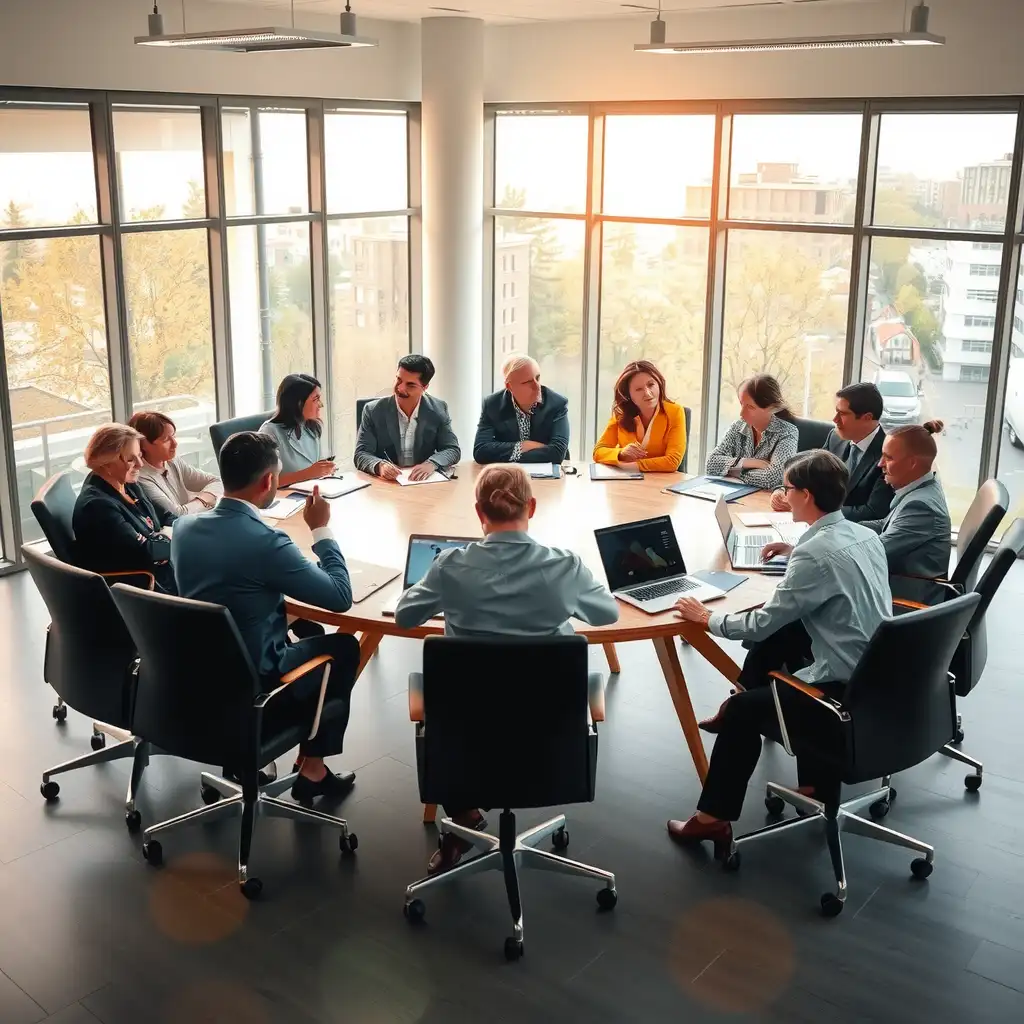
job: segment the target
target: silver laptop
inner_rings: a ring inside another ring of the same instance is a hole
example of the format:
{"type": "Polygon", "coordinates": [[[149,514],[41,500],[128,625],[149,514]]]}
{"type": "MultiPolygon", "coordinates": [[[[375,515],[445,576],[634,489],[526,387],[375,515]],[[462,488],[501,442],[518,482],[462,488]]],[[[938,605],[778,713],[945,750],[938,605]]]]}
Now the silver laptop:
{"type": "Polygon", "coordinates": [[[348,559],[346,563],[351,583],[353,604],[359,603],[400,575],[399,570],[374,564],[348,559]]]}
{"type": "Polygon", "coordinates": [[[754,530],[736,526],[731,516],[728,503],[720,496],[715,503],[715,515],[732,567],[738,569],[777,572],[784,570],[788,560],[785,556],[778,556],[765,563],[761,557],[761,552],[767,544],[786,539],[786,543],[795,543],[795,538],[791,541],[782,537],[781,533],[774,528],[754,530]]]}
{"type": "Polygon", "coordinates": [[[705,602],[725,596],[725,592],[687,573],[670,518],[666,515],[651,519],[595,530],[595,536],[610,590],[619,599],[652,615],[671,609],[679,597],[688,596],[705,602]]]}
{"type": "MultiPolygon", "coordinates": [[[[441,536],[435,535],[410,535],[403,581],[403,592],[421,580],[426,574],[434,560],[443,552],[452,548],[461,548],[481,538],[477,537],[441,536]]],[[[400,594],[382,609],[382,615],[394,616],[400,594]]],[[[443,614],[438,616],[443,619],[443,614]]]]}

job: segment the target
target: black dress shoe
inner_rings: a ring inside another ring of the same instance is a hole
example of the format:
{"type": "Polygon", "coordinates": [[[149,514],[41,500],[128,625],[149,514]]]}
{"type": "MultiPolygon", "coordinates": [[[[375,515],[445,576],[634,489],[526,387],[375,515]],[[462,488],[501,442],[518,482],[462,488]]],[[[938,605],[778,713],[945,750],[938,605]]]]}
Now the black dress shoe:
{"type": "MultiPolygon", "coordinates": [[[[262,787],[276,781],[278,776],[276,762],[271,762],[259,770],[258,775],[258,785],[262,787]]],[[[227,780],[235,783],[241,786],[241,779],[239,773],[226,767],[222,770],[222,776],[227,780]]]]}
{"type": "Polygon", "coordinates": [[[314,798],[323,797],[333,800],[339,800],[348,795],[354,786],[356,777],[354,772],[345,772],[336,774],[327,769],[324,777],[317,783],[300,774],[294,780],[291,790],[292,797],[296,802],[306,805],[311,804],[314,798]]]}

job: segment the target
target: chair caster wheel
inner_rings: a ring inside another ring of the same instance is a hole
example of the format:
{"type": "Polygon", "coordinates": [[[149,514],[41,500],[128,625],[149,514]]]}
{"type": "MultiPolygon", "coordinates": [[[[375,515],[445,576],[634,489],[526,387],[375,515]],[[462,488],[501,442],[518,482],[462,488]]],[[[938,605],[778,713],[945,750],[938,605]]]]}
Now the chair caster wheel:
{"type": "Polygon", "coordinates": [[[94,732],[91,737],[90,742],[91,747],[95,752],[106,747],[106,736],[102,733],[94,732]]]}
{"type": "Polygon", "coordinates": [[[418,899],[413,899],[404,903],[403,913],[407,920],[412,924],[418,923],[422,921],[425,915],[425,906],[422,900],[418,899]]]}
{"type": "Polygon", "coordinates": [[[343,854],[350,855],[354,854],[358,847],[358,836],[354,833],[349,833],[346,835],[342,835],[339,840],[340,849],[343,854]]]}
{"type": "Polygon", "coordinates": [[[567,848],[569,844],[570,836],[566,829],[562,827],[555,832],[552,836],[552,845],[557,850],[563,850],[567,848]]]}
{"type": "Polygon", "coordinates": [[[143,858],[152,866],[156,867],[161,865],[163,861],[162,850],[162,846],[158,840],[149,840],[143,842],[142,849],[143,858]]]}
{"type": "Polygon", "coordinates": [[[243,896],[249,900],[253,900],[259,897],[262,892],[263,884],[259,878],[255,877],[250,877],[244,882],[240,883],[240,890],[243,896]]]}
{"type": "Polygon", "coordinates": [[[960,727],[958,727],[954,735],[952,742],[955,744],[959,744],[963,743],[965,736],[964,730],[960,727]]]}
{"type": "Polygon", "coordinates": [[[200,792],[202,802],[206,805],[210,805],[219,801],[222,797],[219,791],[212,786],[202,785],[200,792]]]}
{"type": "Polygon", "coordinates": [[[764,802],[767,813],[771,816],[777,818],[782,816],[785,808],[785,803],[783,799],[776,795],[770,795],[766,797],[764,802]]]}
{"type": "Polygon", "coordinates": [[[891,809],[889,799],[879,799],[870,805],[869,809],[869,813],[872,818],[877,820],[886,817],[891,809]]]}
{"type": "Polygon", "coordinates": [[[125,818],[126,826],[129,832],[133,834],[137,833],[141,826],[141,813],[137,810],[126,811],[125,818]]]}
{"type": "Polygon", "coordinates": [[[48,803],[57,800],[59,795],[60,789],[58,783],[52,781],[48,781],[40,785],[40,793],[48,803]]]}
{"type": "Polygon", "coordinates": [[[973,774],[965,777],[964,783],[968,792],[975,793],[981,788],[982,782],[982,776],[973,774]]]}
{"type": "Polygon", "coordinates": [[[505,958],[510,961],[515,961],[523,957],[524,949],[522,941],[518,940],[511,936],[506,938],[504,946],[504,950],[505,958]]]}
{"type": "Polygon", "coordinates": [[[845,902],[833,893],[825,893],[820,897],[821,914],[827,918],[833,918],[837,916],[842,912],[845,902]]]}
{"type": "Polygon", "coordinates": [[[617,890],[609,886],[598,890],[596,897],[598,905],[601,910],[606,911],[613,909],[617,903],[617,890]]]}
{"type": "Polygon", "coordinates": [[[741,863],[741,855],[739,851],[733,851],[723,859],[723,869],[727,872],[735,872],[739,870],[741,863]]]}
{"type": "Polygon", "coordinates": [[[924,858],[917,858],[911,862],[911,872],[914,879],[921,880],[927,879],[933,873],[933,864],[924,858]]]}
{"type": "Polygon", "coordinates": [[[62,724],[66,721],[67,715],[67,706],[63,704],[57,704],[52,707],[52,716],[58,724],[62,724]]]}

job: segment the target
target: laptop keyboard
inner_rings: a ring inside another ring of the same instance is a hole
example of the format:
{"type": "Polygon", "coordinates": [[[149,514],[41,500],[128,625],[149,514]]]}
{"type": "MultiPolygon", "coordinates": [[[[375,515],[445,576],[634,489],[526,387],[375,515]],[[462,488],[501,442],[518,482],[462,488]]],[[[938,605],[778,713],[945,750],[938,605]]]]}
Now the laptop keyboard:
{"type": "Polygon", "coordinates": [[[646,586],[629,591],[630,596],[641,601],[646,601],[678,593],[682,593],[700,588],[700,584],[688,579],[683,578],[672,580],[646,586]]]}
{"type": "Polygon", "coordinates": [[[742,543],[745,548],[754,549],[759,553],[767,544],[775,542],[779,540],[779,536],[774,533],[752,534],[746,533],[742,535],[742,543]]]}

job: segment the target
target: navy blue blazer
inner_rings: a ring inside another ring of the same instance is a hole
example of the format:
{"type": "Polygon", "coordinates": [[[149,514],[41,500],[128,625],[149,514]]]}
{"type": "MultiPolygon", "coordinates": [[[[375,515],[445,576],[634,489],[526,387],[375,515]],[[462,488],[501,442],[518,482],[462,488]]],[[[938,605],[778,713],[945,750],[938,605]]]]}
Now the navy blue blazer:
{"type": "MultiPolygon", "coordinates": [[[[513,450],[520,437],[513,399],[508,390],[502,390],[484,398],[473,449],[474,460],[480,464],[510,462],[513,450]]],[[[570,435],[567,398],[542,386],[540,404],[533,413],[529,440],[540,442],[544,446],[521,454],[521,463],[561,463],[567,455],[570,435]]]]}
{"type": "Polygon", "coordinates": [[[179,595],[227,606],[261,678],[277,681],[288,646],[284,596],[341,613],[351,608],[352,596],[349,574],[342,554],[335,540],[322,539],[312,546],[320,565],[310,561],[287,535],[268,524],[251,505],[238,500],[223,497],[211,511],[180,518],[173,531],[172,558],[179,595]]]}

